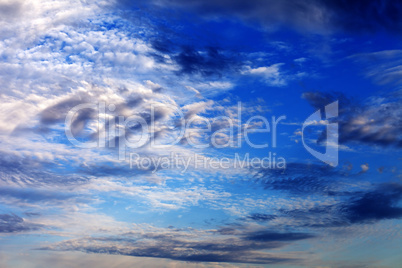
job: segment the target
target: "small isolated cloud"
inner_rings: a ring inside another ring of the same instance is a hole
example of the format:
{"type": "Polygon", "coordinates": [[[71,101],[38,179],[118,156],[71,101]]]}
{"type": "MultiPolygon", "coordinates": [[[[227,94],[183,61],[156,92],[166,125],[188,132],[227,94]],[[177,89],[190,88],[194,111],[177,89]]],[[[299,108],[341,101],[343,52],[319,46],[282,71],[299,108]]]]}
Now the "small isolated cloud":
{"type": "Polygon", "coordinates": [[[301,57],[302,58],[298,58],[293,61],[297,63],[299,64],[303,63],[307,61],[307,58],[301,57]]]}
{"type": "Polygon", "coordinates": [[[268,66],[266,66],[255,68],[248,67],[243,73],[244,74],[254,75],[260,77],[268,84],[272,86],[284,86],[288,83],[287,82],[284,75],[280,72],[280,67],[284,65],[284,63],[279,63],[268,66]]]}
{"type": "Polygon", "coordinates": [[[186,88],[187,89],[191,92],[195,93],[195,96],[198,98],[202,98],[202,96],[200,92],[196,89],[190,86],[185,86],[186,88]]]}
{"type": "Polygon", "coordinates": [[[359,167],[361,167],[361,173],[364,173],[368,171],[369,170],[369,166],[366,162],[365,164],[363,164],[359,167]]]}

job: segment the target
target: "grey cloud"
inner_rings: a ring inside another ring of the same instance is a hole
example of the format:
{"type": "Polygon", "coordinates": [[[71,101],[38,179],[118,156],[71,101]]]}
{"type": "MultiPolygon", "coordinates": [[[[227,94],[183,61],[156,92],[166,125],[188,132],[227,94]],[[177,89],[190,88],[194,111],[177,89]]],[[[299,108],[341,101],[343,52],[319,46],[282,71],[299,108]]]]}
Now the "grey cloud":
{"type": "Polygon", "coordinates": [[[40,114],[40,120],[42,124],[49,125],[62,122],[65,120],[67,114],[71,109],[80,104],[85,103],[85,100],[83,100],[76,98],[71,98],[66,100],[65,100],[58,103],[43,110],[40,114]]]}
{"type": "Polygon", "coordinates": [[[29,223],[27,222],[22,218],[14,214],[0,214],[0,233],[15,233],[31,231],[38,230],[41,226],[41,225],[29,223]]]}
{"type": "MultiPolygon", "coordinates": [[[[339,115],[334,122],[339,122],[339,143],[344,144],[350,142],[356,142],[371,145],[376,145],[384,147],[391,146],[402,147],[402,139],[401,135],[402,131],[402,100],[400,92],[395,92],[369,100],[368,104],[364,105],[356,103],[339,94],[331,94],[319,92],[307,92],[302,95],[316,109],[323,109],[328,104],[339,99],[339,115]]],[[[325,141],[326,134],[325,129],[321,134],[317,142],[320,143],[325,141]]]]}
{"type": "Polygon", "coordinates": [[[248,235],[246,238],[247,240],[258,241],[291,241],[302,240],[315,237],[315,235],[307,233],[280,233],[268,231],[260,231],[248,235]]]}
{"type": "MultiPolygon", "coordinates": [[[[49,126],[59,123],[64,123],[67,115],[72,109],[78,105],[86,103],[92,103],[88,97],[84,95],[80,96],[74,97],[60,102],[43,110],[39,115],[41,126],[39,130],[43,131],[47,131],[49,126]]],[[[71,123],[70,128],[73,135],[79,134],[84,128],[88,121],[95,118],[98,114],[96,110],[89,108],[85,108],[77,111],[71,123]]]]}
{"type": "Polygon", "coordinates": [[[237,68],[237,62],[234,58],[225,56],[216,48],[208,47],[205,54],[201,54],[193,48],[186,47],[177,55],[174,58],[176,62],[181,68],[179,72],[181,74],[194,74],[198,73],[204,76],[221,76],[222,72],[237,68]]]}
{"type": "Polygon", "coordinates": [[[29,217],[31,217],[40,216],[41,214],[42,213],[34,212],[25,212],[24,214],[29,217]]]}
{"type": "Polygon", "coordinates": [[[342,212],[351,223],[358,223],[373,222],[381,220],[402,218],[402,207],[398,206],[398,204],[402,199],[402,184],[398,183],[386,183],[388,184],[383,184],[371,191],[365,192],[352,198],[350,201],[341,207],[342,212]]]}
{"type": "Polygon", "coordinates": [[[275,215],[259,213],[253,213],[246,218],[251,220],[263,222],[273,220],[277,218],[277,216],[275,215]]]}
{"type": "Polygon", "coordinates": [[[64,173],[60,174],[48,171],[49,168],[55,168],[54,164],[49,163],[45,161],[41,161],[27,157],[23,158],[19,157],[0,151],[0,181],[3,181],[3,186],[31,187],[35,188],[45,186],[65,186],[63,187],[77,186],[88,183],[91,178],[77,175],[64,173]]]}
{"type": "Polygon", "coordinates": [[[20,188],[12,187],[0,187],[0,196],[3,198],[15,198],[21,201],[30,203],[37,202],[63,202],[70,199],[76,199],[78,196],[75,194],[56,191],[43,190],[39,189],[20,188]]]}
{"type": "Polygon", "coordinates": [[[293,163],[288,163],[285,169],[277,169],[271,168],[258,170],[254,178],[257,183],[261,183],[265,189],[269,189],[287,192],[293,194],[326,194],[337,187],[333,179],[334,175],[339,177],[343,175],[342,171],[331,167],[327,165],[315,164],[293,163]]]}
{"type": "Polygon", "coordinates": [[[0,20],[13,19],[14,19],[20,15],[22,10],[23,3],[19,1],[10,1],[6,2],[0,3],[0,20]]]}
{"type": "Polygon", "coordinates": [[[399,183],[386,183],[376,186],[371,189],[349,192],[338,193],[342,200],[330,205],[321,205],[307,209],[279,210],[283,217],[288,217],[297,220],[297,226],[311,227],[316,228],[348,226],[354,224],[368,224],[377,222],[382,220],[393,219],[398,219],[402,218],[402,208],[399,204],[402,199],[402,185],[399,183]]]}
{"type": "Polygon", "coordinates": [[[213,238],[206,240],[192,241],[194,240],[183,240],[188,236],[175,232],[174,234],[154,233],[145,233],[136,238],[132,238],[126,235],[122,238],[117,237],[97,238],[91,237],[73,240],[69,240],[42,248],[40,249],[49,250],[60,250],[64,251],[77,250],[92,253],[101,253],[148,257],[167,258],[175,260],[203,262],[220,262],[253,263],[266,264],[303,262],[298,257],[288,254],[287,256],[259,251],[260,250],[278,248],[296,241],[315,237],[315,235],[304,233],[283,233],[263,231],[261,232],[252,232],[239,234],[237,237],[223,238],[213,238]]]}

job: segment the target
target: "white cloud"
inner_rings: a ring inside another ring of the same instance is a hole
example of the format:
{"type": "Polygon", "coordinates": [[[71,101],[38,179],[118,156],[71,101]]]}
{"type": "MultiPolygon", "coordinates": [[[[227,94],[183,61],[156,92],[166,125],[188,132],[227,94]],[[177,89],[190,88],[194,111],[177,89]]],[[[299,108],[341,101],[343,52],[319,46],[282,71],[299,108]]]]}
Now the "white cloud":
{"type": "Polygon", "coordinates": [[[243,74],[247,74],[259,76],[268,84],[272,86],[283,86],[287,84],[286,78],[285,77],[280,71],[280,67],[284,65],[284,63],[278,63],[268,66],[266,66],[255,68],[248,67],[244,72],[243,70],[243,74]]]}

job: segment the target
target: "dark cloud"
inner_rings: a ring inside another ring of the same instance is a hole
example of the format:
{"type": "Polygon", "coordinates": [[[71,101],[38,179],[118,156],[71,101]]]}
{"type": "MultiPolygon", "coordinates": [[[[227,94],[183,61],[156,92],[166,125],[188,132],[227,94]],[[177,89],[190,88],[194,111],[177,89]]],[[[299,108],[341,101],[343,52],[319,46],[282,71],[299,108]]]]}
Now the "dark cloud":
{"type": "Polygon", "coordinates": [[[77,198],[77,195],[72,193],[59,192],[46,190],[34,189],[23,188],[9,187],[0,187],[0,196],[3,198],[15,198],[21,201],[26,202],[32,203],[37,202],[47,202],[51,201],[55,202],[63,202],[70,199],[77,198]]]}
{"type": "Polygon", "coordinates": [[[77,114],[72,122],[70,126],[71,131],[74,136],[80,133],[84,128],[89,121],[96,118],[98,114],[94,109],[81,109],[81,110],[77,112],[77,114]]]}
{"type": "Polygon", "coordinates": [[[0,4],[0,20],[7,20],[11,19],[11,20],[15,19],[20,16],[22,10],[23,4],[21,1],[8,1],[1,3],[0,4]]]}
{"type": "MultiPolygon", "coordinates": [[[[339,100],[339,116],[332,121],[339,123],[339,143],[344,144],[350,142],[356,142],[369,145],[388,146],[402,147],[402,99],[400,93],[396,92],[376,98],[370,99],[366,105],[355,103],[344,96],[340,94],[331,94],[319,92],[307,92],[302,95],[314,108],[323,110],[326,105],[334,101],[339,100]]],[[[317,142],[320,143],[324,142],[326,138],[326,130],[323,130],[317,142]]]]}
{"type": "Polygon", "coordinates": [[[315,227],[319,228],[326,227],[335,227],[346,226],[354,224],[373,223],[381,220],[394,219],[398,219],[402,218],[402,207],[398,206],[402,198],[402,184],[398,183],[388,183],[377,186],[370,190],[338,193],[339,196],[343,195],[342,200],[332,205],[321,205],[307,209],[280,210],[282,216],[292,218],[297,220],[299,226],[308,227],[315,227]]]}
{"type": "Polygon", "coordinates": [[[350,109],[355,109],[352,111],[359,111],[359,106],[351,100],[349,99],[341,93],[335,92],[320,92],[316,91],[318,92],[306,92],[302,94],[302,98],[307,100],[311,106],[315,108],[316,110],[321,109],[322,109],[327,105],[335,101],[339,102],[338,112],[339,114],[343,114],[347,112],[350,112],[350,109]]]}
{"type": "Polygon", "coordinates": [[[290,218],[296,221],[295,225],[297,225],[300,227],[325,228],[332,227],[338,227],[350,225],[350,223],[346,217],[340,212],[340,205],[339,203],[335,205],[320,205],[312,208],[304,209],[293,209],[289,210],[281,209],[282,216],[290,218]]]}
{"type": "Polygon", "coordinates": [[[39,229],[41,226],[37,224],[28,223],[22,218],[14,214],[0,214],[0,233],[16,233],[20,232],[33,231],[39,229]]]}
{"type": "Polygon", "coordinates": [[[370,0],[372,1],[358,0],[351,1],[345,0],[336,0],[328,1],[322,0],[321,3],[323,3],[331,16],[331,22],[334,27],[347,31],[362,31],[371,32],[385,30],[398,34],[402,29],[402,1],[384,0],[370,0]]]}
{"type": "Polygon", "coordinates": [[[138,236],[134,239],[129,234],[125,234],[124,238],[115,237],[103,238],[92,238],[94,237],[66,241],[43,248],[41,249],[50,250],[78,250],[93,253],[119,254],[123,255],[147,257],[168,258],[173,260],[203,262],[224,262],[247,263],[272,264],[279,263],[299,263],[303,260],[290,254],[286,257],[282,255],[279,256],[259,250],[278,248],[297,241],[315,237],[315,235],[304,233],[293,233],[265,231],[257,232],[244,232],[229,238],[217,238],[194,240],[187,240],[188,234],[186,234],[175,231],[174,233],[145,233],[138,236]]]}
{"type": "Polygon", "coordinates": [[[42,213],[34,212],[25,212],[24,214],[29,217],[31,217],[40,216],[41,214],[42,213]]]}
{"type": "MultiPolygon", "coordinates": [[[[123,102],[111,104],[115,105],[113,112],[109,111],[107,106],[103,112],[101,106],[97,106],[93,99],[94,97],[84,93],[80,93],[75,96],[57,103],[45,109],[39,113],[40,125],[36,130],[40,132],[48,132],[51,126],[55,124],[64,123],[68,114],[72,109],[81,104],[86,104],[80,109],[76,110],[71,119],[71,123],[69,127],[73,136],[75,137],[80,136],[85,140],[97,140],[100,134],[99,131],[89,134],[83,137],[83,130],[92,119],[98,121],[99,114],[104,112],[114,117],[110,120],[106,120],[104,126],[100,126],[99,129],[104,130],[109,130],[111,127],[111,122],[119,122],[119,116],[127,114],[130,110],[139,106],[144,102],[143,97],[134,95],[126,96],[126,100],[123,102]]],[[[155,120],[159,120],[164,116],[166,116],[166,111],[158,107],[155,111],[155,120]]],[[[149,125],[151,118],[149,109],[147,109],[141,115],[149,125]]],[[[137,124],[133,126],[130,126],[129,130],[134,131],[140,129],[141,125],[137,124]]],[[[163,88],[155,86],[152,90],[157,93],[163,88]]],[[[122,88],[118,89],[121,93],[125,93],[127,89],[122,88]]],[[[16,133],[19,133],[17,131],[22,129],[17,129],[16,133]]],[[[131,115],[135,115],[134,111],[131,115]]],[[[97,103],[101,104],[102,102],[97,103]]]]}
{"type": "Polygon", "coordinates": [[[283,191],[293,194],[310,194],[315,193],[322,194],[326,194],[333,189],[334,183],[333,176],[338,176],[343,175],[341,171],[327,165],[326,165],[295,163],[288,163],[285,169],[261,169],[255,176],[257,182],[261,183],[267,189],[283,191]]]}
{"type": "Polygon", "coordinates": [[[3,187],[8,186],[28,187],[39,188],[43,186],[63,186],[68,187],[73,186],[77,186],[88,183],[91,180],[87,177],[67,173],[63,170],[59,173],[54,173],[58,166],[53,163],[50,163],[44,160],[42,161],[36,158],[35,159],[27,157],[19,157],[0,151],[0,180],[2,183],[3,187]],[[51,173],[49,169],[54,169],[51,173]]]}
{"type": "Polygon", "coordinates": [[[301,177],[289,179],[285,178],[286,179],[277,180],[266,184],[265,188],[276,190],[287,191],[293,194],[299,194],[306,193],[304,194],[319,193],[325,193],[329,191],[331,183],[327,178],[309,177],[307,174],[305,177],[301,177]]]}
{"type": "Polygon", "coordinates": [[[371,222],[388,219],[395,219],[402,218],[402,207],[398,206],[398,204],[402,199],[402,184],[394,183],[390,183],[388,184],[384,184],[372,191],[364,193],[360,196],[354,197],[347,203],[341,206],[340,210],[351,223],[362,223],[371,222]]]}
{"type": "Polygon", "coordinates": [[[260,213],[254,213],[250,215],[246,218],[251,220],[263,222],[272,220],[278,217],[275,215],[266,214],[260,213]]]}
{"type": "MultiPolygon", "coordinates": [[[[179,75],[187,75],[198,74],[205,77],[219,78],[225,73],[239,70],[242,64],[242,60],[239,54],[228,50],[224,50],[218,47],[214,47],[208,46],[206,47],[194,45],[186,45],[172,44],[168,46],[162,46],[160,42],[155,41],[150,44],[159,52],[150,54],[156,61],[164,63],[166,59],[163,55],[168,54],[180,68],[176,73],[179,75]]],[[[169,43],[167,40],[162,43],[169,43]]]]}
{"type": "Polygon", "coordinates": [[[263,232],[258,232],[250,234],[246,237],[246,239],[254,241],[293,241],[306,239],[315,237],[315,235],[307,233],[281,233],[266,231],[261,231],[263,232]]]}
{"type": "MultiPolygon", "coordinates": [[[[120,0],[117,5],[121,8],[143,8],[146,6],[158,10],[160,15],[161,10],[171,10],[180,9],[187,12],[193,16],[195,14],[203,18],[230,18],[237,17],[249,22],[253,22],[257,21],[270,29],[274,29],[282,26],[291,27],[303,32],[323,33],[344,32],[364,32],[387,31],[393,33],[399,33],[402,29],[402,5],[401,1],[384,0],[374,0],[370,1],[358,0],[353,1],[341,0],[316,0],[308,1],[286,0],[281,1],[271,0],[252,0],[248,1],[238,0],[186,0],[138,1],[133,2],[125,0],[120,0]]],[[[166,13],[171,15],[171,11],[166,13]]]]}
{"type": "Polygon", "coordinates": [[[224,235],[233,235],[237,233],[238,233],[238,229],[237,228],[229,227],[225,227],[218,229],[218,233],[224,235]]]}
{"type": "Polygon", "coordinates": [[[83,100],[75,98],[72,98],[65,100],[58,103],[45,109],[39,114],[40,118],[40,122],[45,125],[50,125],[58,123],[64,122],[65,119],[68,112],[76,106],[80,104],[85,103],[83,100]]]}
{"type": "Polygon", "coordinates": [[[180,68],[179,74],[200,74],[204,76],[221,76],[221,73],[235,68],[236,65],[238,65],[237,61],[230,57],[224,55],[216,48],[210,47],[205,50],[202,54],[193,47],[186,47],[179,53],[173,57],[180,68]]]}
{"type": "Polygon", "coordinates": [[[209,26],[204,26],[202,20],[193,15],[187,16],[185,10],[179,8],[175,10],[170,9],[171,3],[157,3],[150,1],[130,1],[122,0],[117,2],[117,7],[122,11],[124,17],[128,18],[136,24],[143,24],[143,20],[147,21],[146,25],[149,42],[154,50],[148,54],[157,62],[162,63],[173,63],[177,65],[179,69],[175,74],[182,75],[200,75],[204,77],[217,79],[223,76],[239,70],[243,64],[243,60],[240,54],[236,48],[238,45],[233,42],[229,45],[221,42],[221,35],[208,30],[209,26]],[[139,22],[138,17],[144,18],[139,22]],[[152,17],[151,21],[148,17],[152,17]]]}
{"type": "MultiPolygon", "coordinates": [[[[60,102],[43,110],[39,115],[41,125],[39,130],[44,132],[49,131],[49,126],[60,123],[64,123],[67,115],[72,109],[78,105],[86,103],[91,103],[87,96],[78,96],[60,102]]],[[[70,129],[73,135],[79,134],[90,120],[94,119],[98,116],[98,112],[94,109],[90,108],[83,108],[85,109],[80,109],[75,113],[70,126],[70,129]]]]}

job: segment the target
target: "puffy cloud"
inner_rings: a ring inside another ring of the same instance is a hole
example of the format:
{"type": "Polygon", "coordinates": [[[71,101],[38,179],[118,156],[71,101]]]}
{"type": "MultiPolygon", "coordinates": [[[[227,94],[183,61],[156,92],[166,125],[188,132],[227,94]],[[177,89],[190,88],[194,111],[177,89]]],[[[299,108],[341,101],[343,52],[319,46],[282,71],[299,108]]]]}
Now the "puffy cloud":
{"type": "Polygon", "coordinates": [[[365,164],[362,164],[361,167],[361,173],[364,173],[368,171],[369,170],[369,166],[366,162],[365,164]]]}

